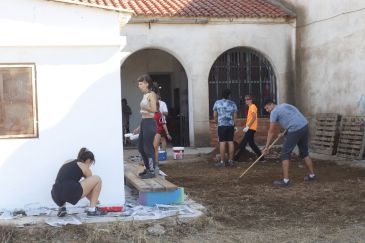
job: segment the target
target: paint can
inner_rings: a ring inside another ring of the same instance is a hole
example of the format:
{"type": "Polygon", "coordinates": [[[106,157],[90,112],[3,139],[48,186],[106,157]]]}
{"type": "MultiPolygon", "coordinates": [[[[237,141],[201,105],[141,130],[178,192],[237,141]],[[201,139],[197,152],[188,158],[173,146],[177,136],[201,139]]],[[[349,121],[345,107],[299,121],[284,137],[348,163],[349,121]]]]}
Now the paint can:
{"type": "Polygon", "coordinates": [[[167,159],[167,155],[166,151],[159,150],[158,153],[158,160],[161,161],[165,161],[167,159]]]}
{"type": "Polygon", "coordinates": [[[184,147],[173,147],[173,156],[174,160],[182,160],[184,156],[184,147]]]}

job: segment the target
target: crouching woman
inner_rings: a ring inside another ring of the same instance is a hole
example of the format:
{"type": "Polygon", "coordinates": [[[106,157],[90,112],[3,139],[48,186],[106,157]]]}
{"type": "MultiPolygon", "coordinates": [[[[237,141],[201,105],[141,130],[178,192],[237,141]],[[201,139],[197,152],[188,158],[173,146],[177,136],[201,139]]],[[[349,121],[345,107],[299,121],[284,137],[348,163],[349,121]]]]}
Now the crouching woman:
{"type": "Polygon", "coordinates": [[[93,153],[85,148],[80,148],[77,159],[65,162],[60,169],[57,175],[55,183],[52,188],[51,194],[54,202],[59,206],[58,215],[60,217],[64,217],[67,213],[65,205],[66,202],[70,203],[74,206],[81,199],[85,197],[89,198],[90,204],[86,214],[89,216],[98,216],[104,214],[96,208],[102,184],[101,178],[96,175],[92,175],[92,172],[90,168],[95,162],[95,158],[93,153]],[[82,181],[81,178],[85,178],[82,181]]]}

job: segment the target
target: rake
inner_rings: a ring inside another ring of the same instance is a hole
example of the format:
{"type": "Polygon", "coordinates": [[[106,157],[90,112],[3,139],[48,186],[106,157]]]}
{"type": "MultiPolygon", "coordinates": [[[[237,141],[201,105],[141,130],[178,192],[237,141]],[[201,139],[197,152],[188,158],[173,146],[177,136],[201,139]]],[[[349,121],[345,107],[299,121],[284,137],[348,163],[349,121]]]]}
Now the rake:
{"type": "MultiPolygon", "coordinates": [[[[238,182],[240,178],[244,176],[260,159],[265,155],[262,153],[246,170],[234,181],[238,182]]],[[[271,144],[268,148],[270,150],[281,137],[287,133],[287,129],[285,129],[283,133],[280,133],[283,135],[279,135],[271,144]]]]}

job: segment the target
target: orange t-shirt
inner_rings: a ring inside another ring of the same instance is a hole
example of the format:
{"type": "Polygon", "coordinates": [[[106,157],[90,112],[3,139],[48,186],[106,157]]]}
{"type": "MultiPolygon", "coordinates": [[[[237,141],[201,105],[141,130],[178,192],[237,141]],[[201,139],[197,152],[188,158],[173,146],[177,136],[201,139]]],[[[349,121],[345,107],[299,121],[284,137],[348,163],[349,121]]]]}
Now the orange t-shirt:
{"type": "Polygon", "coordinates": [[[250,129],[255,130],[256,132],[257,128],[258,120],[257,112],[257,108],[255,104],[251,104],[249,107],[246,123],[246,126],[250,123],[253,118],[252,112],[253,113],[256,115],[256,119],[253,123],[249,128],[250,129]]]}

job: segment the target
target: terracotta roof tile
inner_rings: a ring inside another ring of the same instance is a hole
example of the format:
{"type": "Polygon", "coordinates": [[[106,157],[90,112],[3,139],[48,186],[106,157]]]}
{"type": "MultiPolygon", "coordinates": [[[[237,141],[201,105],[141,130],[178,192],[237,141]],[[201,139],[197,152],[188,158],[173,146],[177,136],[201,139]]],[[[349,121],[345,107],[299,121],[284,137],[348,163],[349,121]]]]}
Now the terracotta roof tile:
{"type": "Polygon", "coordinates": [[[53,0],[64,2],[85,4],[103,7],[133,10],[136,16],[174,17],[215,17],[219,18],[236,17],[269,17],[274,18],[287,17],[291,16],[289,12],[264,0],[53,0]]]}

